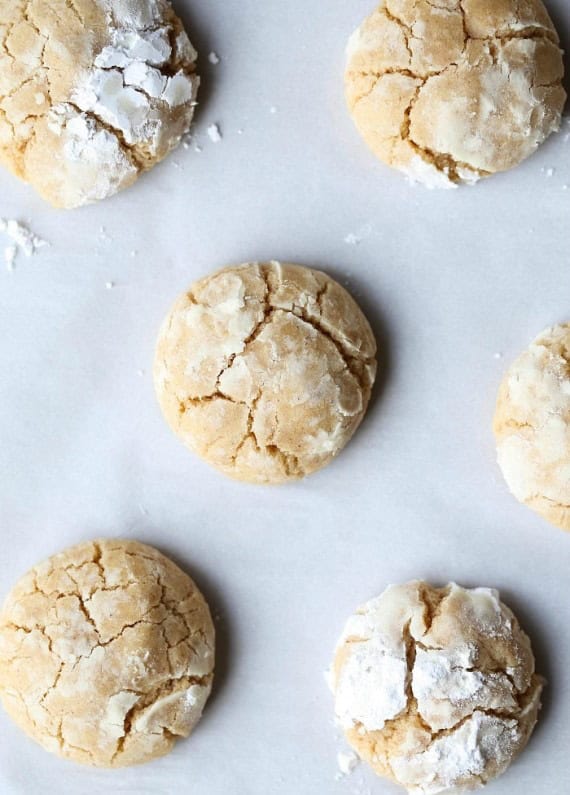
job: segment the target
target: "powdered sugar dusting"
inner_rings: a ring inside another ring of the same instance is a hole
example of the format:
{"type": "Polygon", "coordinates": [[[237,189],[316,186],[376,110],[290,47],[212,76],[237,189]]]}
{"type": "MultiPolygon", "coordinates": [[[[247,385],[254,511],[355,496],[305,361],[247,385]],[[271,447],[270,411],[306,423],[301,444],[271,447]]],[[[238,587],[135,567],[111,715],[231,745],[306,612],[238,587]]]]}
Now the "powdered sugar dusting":
{"type": "Polygon", "coordinates": [[[60,146],[66,162],[67,177],[58,202],[63,206],[76,206],[105,198],[132,183],[139,173],[167,154],[188,130],[193,115],[199,80],[193,71],[197,54],[184,31],[179,31],[173,41],[171,21],[165,13],[167,5],[159,0],[144,0],[136,4],[125,1],[98,0],[106,12],[108,29],[106,43],[96,55],[90,68],[81,71],[67,101],[58,102],[48,111],[47,126],[60,140],[60,146]]]}

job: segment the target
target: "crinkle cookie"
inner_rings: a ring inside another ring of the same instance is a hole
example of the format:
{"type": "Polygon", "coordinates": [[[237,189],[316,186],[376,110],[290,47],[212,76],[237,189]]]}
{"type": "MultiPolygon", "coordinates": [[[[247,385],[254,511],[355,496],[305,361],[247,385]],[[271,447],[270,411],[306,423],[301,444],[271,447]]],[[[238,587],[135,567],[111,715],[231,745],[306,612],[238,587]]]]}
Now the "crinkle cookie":
{"type": "Polygon", "coordinates": [[[29,735],[49,751],[80,763],[104,767],[117,767],[145,762],[169,752],[178,738],[188,736],[198,722],[211,689],[214,665],[214,628],[206,602],[190,578],[157,550],[135,541],[101,540],[72,547],[35,567],[18,582],[8,596],[0,614],[0,697],[8,714],[29,735]]]}
{"type": "Polygon", "coordinates": [[[530,155],[559,126],[566,95],[561,83],[564,70],[559,38],[541,0],[383,0],[349,40],[345,82],[347,102],[357,128],[374,153],[385,163],[406,173],[413,180],[431,187],[454,187],[459,183],[472,183],[485,176],[510,169],[530,155]]]}
{"type": "Polygon", "coordinates": [[[434,588],[419,580],[402,585],[389,587],[381,596],[365,604],[349,619],[337,647],[331,676],[336,716],[354,750],[379,774],[419,795],[459,792],[475,789],[502,774],[527,743],[537,719],[543,682],[534,672],[534,658],[529,641],[511,611],[501,602],[497,592],[486,588],[464,589],[453,583],[444,588],[434,588]]]}
{"type": "Polygon", "coordinates": [[[507,372],[499,390],[494,423],[499,465],[513,495],[553,524],[570,531],[570,324],[563,324],[545,330],[514,363],[507,372]]]}
{"type": "Polygon", "coordinates": [[[369,324],[354,300],[339,284],[323,273],[295,265],[272,262],[231,267],[204,278],[178,299],[165,321],[159,335],[154,372],[156,394],[169,425],[192,450],[228,476],[255,483],[279,483],[305,476],[328,464],[350,439],[365,414],[376,372],[376,343],[369,324]]]}
{"type": "Polygon", "coordinates": [[[132,184],[142,172],[149,169],[172,151],[191,124],[199,81],[195,73],[196,53],[168,0],[0,0],[0,161],[57,207],[71,208],[103,199],[132,184]]]}

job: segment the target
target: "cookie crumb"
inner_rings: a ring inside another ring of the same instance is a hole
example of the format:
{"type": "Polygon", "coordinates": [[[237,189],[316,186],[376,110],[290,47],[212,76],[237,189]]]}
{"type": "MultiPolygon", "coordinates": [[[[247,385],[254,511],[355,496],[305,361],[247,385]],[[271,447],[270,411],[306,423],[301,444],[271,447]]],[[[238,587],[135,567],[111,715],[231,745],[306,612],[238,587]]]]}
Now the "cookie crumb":
{"type": "Polygon", "coordinates": [[[212,142],[217,143],[222,140],[222,135],[218,124],[214,123],[208,127],[207,132],[209,137],[212,142]]]}

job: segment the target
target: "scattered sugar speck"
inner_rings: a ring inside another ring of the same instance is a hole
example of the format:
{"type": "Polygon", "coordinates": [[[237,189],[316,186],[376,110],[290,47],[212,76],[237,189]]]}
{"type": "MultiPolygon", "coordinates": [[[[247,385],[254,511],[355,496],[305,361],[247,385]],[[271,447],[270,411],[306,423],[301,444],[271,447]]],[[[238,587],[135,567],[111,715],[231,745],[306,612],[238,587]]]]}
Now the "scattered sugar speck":
{"type": "Polygon", "coordinates": [[[494,359],[499,360],[503,358],[503,354],[500,352],[496,352],[494,355],[494,359]]]}
{"type": "Polygon", "coordinates": [[[6,246],[4,250],[4,258],[8,271],[13,271],[15,266],[15,261],[17,254],[17,247],[14,243],[13,245],[6,246]]]}
{"type": "Polygon", "coordinates": [[[108,281],[106,282],[105,283],[105,288],[108,290],[110,290],[114,288],[115,287],[115,283],[112,281],[108,281]]]}
{"type": "Polygon", "coordinates": [[[222,136],[219,125],[214,123],[208,127],[207,132],[209,137],[212,142],[217,143],[222,140],[222,136]]]}
{"type": "Polygon", "coordinates": [[[270,113],[272,114],[276,114],[277,112],[277,107],[275,106],[271,106],[269,110],[270,113]]]}
{"type": "Polygon", "coordinates": [[[370,225],[365,225],[355,233],[350,233],[344,238],[344,242],[349,245],[359,245],[364,238],[368,237],[371,233],[372,229],[370,225]]]}
{"type": "Polygon", "coordinates": [[[208,56],[208,60],[211,64],[215,65],[219,64],[220,60],[219,56],[214,52],[210,52],[208,56]]]}
{"type": "Polygon", "coordinates": [[[358,765],[360,760],[356,753],[352,752],[346,752],[340,751],[337,756],[337,760],[339,771],[336,777],[339,780],[344,777],[350,775],[358,765]]]}

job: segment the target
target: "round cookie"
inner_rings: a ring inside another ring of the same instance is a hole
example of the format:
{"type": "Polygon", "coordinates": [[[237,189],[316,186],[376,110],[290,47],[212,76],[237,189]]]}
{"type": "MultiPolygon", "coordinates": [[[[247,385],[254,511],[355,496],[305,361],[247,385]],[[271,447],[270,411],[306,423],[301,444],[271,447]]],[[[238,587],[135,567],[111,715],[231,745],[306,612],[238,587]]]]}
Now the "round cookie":
{"type": "Polygon", "coordinates": [[[161,328],[157,347],[154,374],[157,396],[168,424],[192,450],[225,474],[252,483],[279,483],[305,476],[328,464],[350,439],[365,414],[376,372],[376,344],[370,326],[356,303],[341,286],[325,274],[295,265],[272,262],[231,267],[204,278],[178,299],[161,328]]]}
{"type": "Polygon", "coordinates": [[[494,423],[499,465],[513,495],[553,524],[565,530],[570,530],[570,324],[563,324],[545,330],[513,364],[506,373],[498,394],[494,423]]]}
{"type": "Polygon", "coordinates": [[[197,55],[168,0],[34,0],[27,2],[0,1],[0,161],[56,207],[72,208],[103,199],[132,184],[138,176],[164,158],[179,142],[192,120],[199,81],[194,72],[197,55]]]}
{"type": "Polygon", "coordinates": [[[351,746],[376,772],[415,793],[429,795],[474,789],[502,774],[526,744],[536,724],[543,682],[534,672],[534,659],[530,643],[511,611],[500,600],[497,591],[481,588],[468,590],[453,584],[437,589],[417,580],[403,585],[388,587],[381,596],[360,607],[347,623],[336,650],[331,678],[336,716],[351,746]]]}
{"type": "Polygon", "coordinates": [[[348,45],[345,84],[347,102],[357,128],[374,153],[387,164],[406,173],[413,180],[431,187],[454,187],[460,183],[472,183],[485,176],[510,169],[532,154],[551,133],[559,128],[566,95],[562,85],[564,69],[558,35],[541,0],[444,0],[435,3],[428,0],[384,0],[353,34],[348,45]]]}
{"type": "Polygon", "coordinates": [[[198,721],[211,689],[214,664],[214,628],[206,602],[190,578],[157,550],[135,541],[101,540],[80,544],[48,559],[21,578],[8,596],[0,614],[0,699],[12,719],[45,749],[74,761],[101,767],[117,767],[145,762],[169,752],[179,737],[188,737],[198,721]]]}

